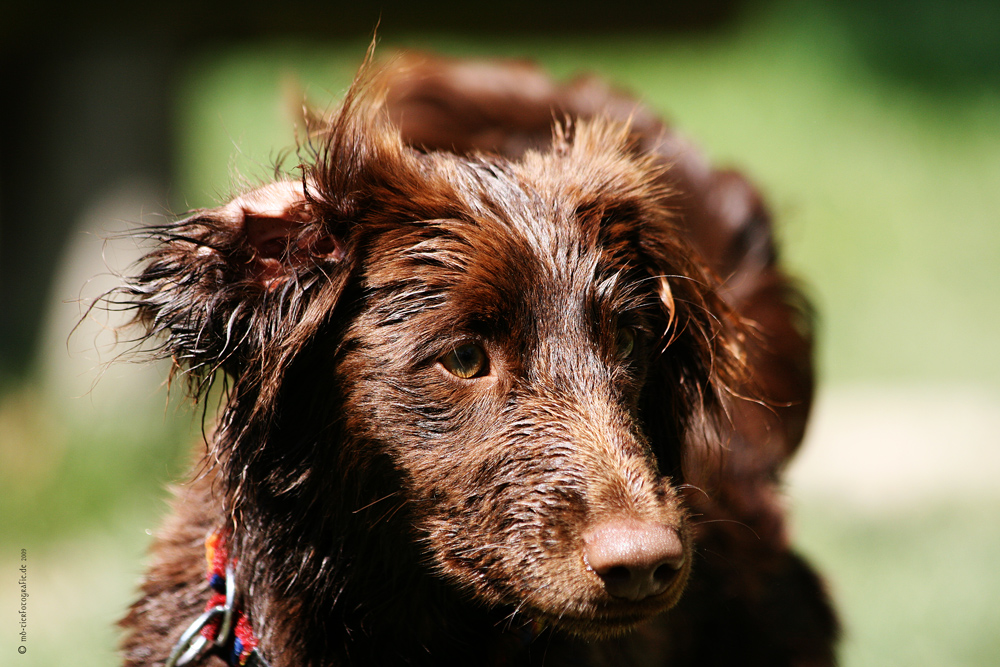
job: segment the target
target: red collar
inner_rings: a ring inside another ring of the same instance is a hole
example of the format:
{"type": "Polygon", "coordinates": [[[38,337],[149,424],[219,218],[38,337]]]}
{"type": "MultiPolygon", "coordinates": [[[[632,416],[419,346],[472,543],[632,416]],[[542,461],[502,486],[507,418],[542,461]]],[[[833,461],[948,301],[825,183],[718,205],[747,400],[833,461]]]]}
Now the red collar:
{"type": "Polygon", "coordinates": [[[220,655],[231,667],[270,667],[258,650],[258,643],[247,613],[235,606],[235,584],[233,575],[236,559],[230,558],[224,532],[216,531],[209,534],[206,540],[207,579],[212,593],[205,610],[184,632],[166,662],[164,667],[180,667],[193,664],[209,653],[220,655]]]}

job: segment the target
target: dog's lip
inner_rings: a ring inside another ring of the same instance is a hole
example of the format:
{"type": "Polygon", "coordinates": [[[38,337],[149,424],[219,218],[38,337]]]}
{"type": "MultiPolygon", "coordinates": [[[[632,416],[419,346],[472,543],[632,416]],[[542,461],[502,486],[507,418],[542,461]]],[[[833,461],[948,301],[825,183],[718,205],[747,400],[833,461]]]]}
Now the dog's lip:
{"type": "Polygon", "coordinates": [[[555,613],[535,607],[534,615],[555,625],[574,624],[605,624],[611,627],[623,627],[642,622],[664,611],[676,603],[679,591],[684,587],[672,585],[666,590],[655,596],[636,601],[614,598],[605,594],[588,602],[583,609],[561,610],[555,613]]]}
{"type": "Polygon", "coordinates": [[[616,629],[629,627],[648,620],[665,610],[664,604],[632,603],[624,605],[601,605],[591,614],[584,614],[577,612],[563,612],[556,614],[538,610],[535,616],[544,623],[550,623],[554,626],[605,626],[609,629],[616,629]]]}
{"type": "Polygon", "coordinates": [[[655,595],[638,600],[623,599],[604,594],[597,603],[603,610],[615,613],[626,613],[644,610],[662,610],[663,606],[676,598],[678,591],[683,589],[685,582],[674,582],[661,592],[655,595]]]}

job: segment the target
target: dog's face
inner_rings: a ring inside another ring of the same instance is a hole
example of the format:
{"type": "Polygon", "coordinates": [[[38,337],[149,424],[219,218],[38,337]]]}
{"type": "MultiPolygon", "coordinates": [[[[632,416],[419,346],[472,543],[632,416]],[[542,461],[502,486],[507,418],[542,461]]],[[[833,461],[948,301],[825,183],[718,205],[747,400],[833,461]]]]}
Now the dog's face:
{"type": "Polygon", "coordinates": [[[638,411],[652,356],[659,354],[666,326],[656,275],[642,261],[637,230],[659,211],[636,202],[616,210],[621,197],[609,182],[588,183],[575,160],[548,155],[527,165],[456,163],[452,165],[461,215],[406,224],[378,236],[360,263],[367,295],[363,309],[347,330],[348,349],[339,365],[337,381],[347,392],[347,413],[363,416],[364,440],[389,453],[403,477],[410,506],[435,569],[477,595],[572,628],[610,630],[674,603],[682,590],[691,557],[684,516],[669,480],[661,475],[638,411]],[[613,595],[587,558],[588,537],[602,525],[620,525],[665,532],[664,554],[653,556],[657,581],[627,597],[613,595]]]}
{"type": "MultiPolygon", "coordinates": [[[[630,152],[627,129],[598,121],[558,131],[550,149],[517,160],[420,152],[404,146],[394,131],[347,110],[325,129],[326,144],[300,181],[280,181],[243,195],[218,210],[200,212],[170,232],[134,288],[141,319],[168,334],[167,351],[193,366],[223,366],[236,381],[223,422],[224,470],[246,511],[261,480],[287,479],[288,494],[319,474],[295,458],[303,447],[268,436],[280,407],[285,370],[305,348],[327,347],[331,365],[309,378],[309,393],[336,397],[337,426],[328,446],[357,451],[352,461],[378,455],[392,462],[413,528],[401,538],[418,542],[427,567],[466,594],[589,637],[614,634],[676,603],[690,572],[692,545],[678,486],[689,429],[703,421],[704,397],[715,391],[712,363],[725,370],[725,333],[714,318],[727,317],[706,275],[670,223],[653,162],[630,152]]],[[[327,485],[345,472],[323,470],[327,485]]]]}

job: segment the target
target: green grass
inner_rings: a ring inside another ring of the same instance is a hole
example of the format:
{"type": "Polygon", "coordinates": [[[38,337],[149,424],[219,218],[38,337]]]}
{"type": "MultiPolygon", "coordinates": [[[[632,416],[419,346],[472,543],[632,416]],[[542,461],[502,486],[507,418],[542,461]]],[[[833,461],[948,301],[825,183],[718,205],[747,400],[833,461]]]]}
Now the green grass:
{"type": "MultiPolygon", "coordinates": [[[[197,438],[198,420],[185,410],[163,410],[165,391],[130,405],[131,412],[107,404],[93,408],[99,419],[83,420],[71,416],[63,404],[27,390],[0,396],[0,565],[9,585],[0,586],[0,621],[9,631],[0,634],[0,664],[33,667],[68,664],[86,667],[116,664],[117,631],[114,626],[134,597],[150,535],[165,512],[166,484],[182,476],[188,448],[197,438]],[[17,655],[18,568],[21,549],[27,550],[28,619],[27,654],[17,655]]],[[[135,368],[135,373],[148,373],[149,369],[135,368]]]]}
{"type": "Polygon", "coordinates": [[[996,562],[1000,562],[1000,532],[997,528],[1000,497],[980,502],[929,507],[910,511],[871,515],[820,505],[815,501],[802,503],[795,515],[800,548],[829,578],[832,593],[840,609],[845,627],[841,656],[843,665],[850,667],[921,666],[992,666],[1000,652],[1000,612],[995,601],[1000,598],[1000,578],[995,573],[996,562]]]}
{"type": "Polygon", "coordinates": [[[0,541],[6,545],[40,547],[94,528],[107,517],[120,514],[123,506],[128,506],[139,515],[161,509],[159,502],[165,484],[176,479],[183,473],[188,455],[182,451],[196,441],[199,425],[198,419],[187,410],[163,412],[166,392],[148,398],[147,407],[160,403],[159,418],[118,413],[104,414],[105,419],[91,423],[70,419],[65,422],[59,408],[36,395],[27,393],[4,396],[0,413],[0,431],[5,435],[0,457],[4,464],[0,479],[4,493],[0,495],[0,515],[7,519],[0,528],[0,541]]]}

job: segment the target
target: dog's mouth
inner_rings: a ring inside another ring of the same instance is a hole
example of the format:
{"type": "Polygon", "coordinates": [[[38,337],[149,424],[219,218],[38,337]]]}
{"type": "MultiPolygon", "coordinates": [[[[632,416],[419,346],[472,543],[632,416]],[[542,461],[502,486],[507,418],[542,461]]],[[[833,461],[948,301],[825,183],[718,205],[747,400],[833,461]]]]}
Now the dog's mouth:
{"type": "Polygon", "coordinates": [[[532,615],[539,625],[552,628],[588,639],[600,639],[622,635],[632,630],[637,626],[664,612],[676,604],[683,590],[684,582],[678,579],[676,585],[656,596],[637,601],[614,599],[600,599],[578,608],[556,612],[536,609],[532,615]]]}

